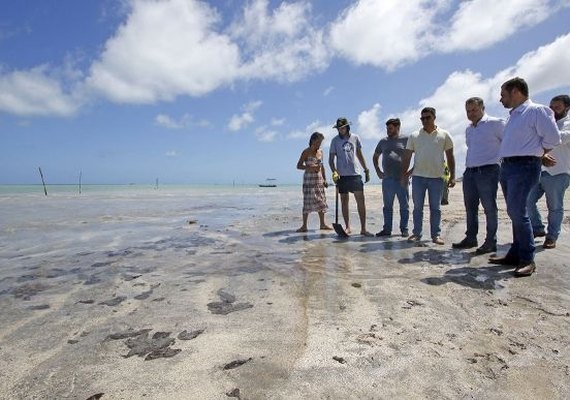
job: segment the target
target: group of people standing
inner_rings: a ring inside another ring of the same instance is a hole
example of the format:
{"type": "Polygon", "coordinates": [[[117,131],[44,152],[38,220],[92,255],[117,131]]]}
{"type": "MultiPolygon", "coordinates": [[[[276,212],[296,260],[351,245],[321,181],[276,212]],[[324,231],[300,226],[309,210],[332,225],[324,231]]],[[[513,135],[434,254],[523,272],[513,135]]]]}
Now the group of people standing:
{"type": "MultiPolygon", "coordinates": [[[[451,245],[458,249],[476,248],[475,254],[496,253],[498,221],[497,192],[500,183],[505,198],[507,213],[512,222],[513,242],[505,256],[490,258],[488,262],[515,267],[514,276],[529,276],[536,270],[534,238],[545,236],[543,248],[553,249],[560,233],[564,210],[563,199],[570,182],[570,99],[568,95],[554,96],[549,107],[530,101],[528,86],[524,79],[516,77],[505,82],[501,87],[501,104],[511,111],[507,121],[486,115],[484,102],[479,96],[466,99],[465,110],[469,123],[465,132],[467,151],[462,185],[467,227],[464,239],[451,245]],[[479,204],[483,207],[486,219],[486,235],[480,247],[477,238],[479,227],[478,218],[479,204]],[[546,228],[538,211],[537,202],[542,196],[546,197],[548,213],[546,228]]],[[[424,201],[427,193],[430,217],[430,234],[433,244],[444,245],[441,235],[441,206],[444,186],[455,187],[455,164],[453,139],[449,133],[436,125],[436,109],[426,106],[420,113],[421,128],[407,137],[400,135],[400,120],[394,117],[386,121],[387,136],[380,140],[374,152],[373,165],[382,184],[384,225],[377,237],[392,236],[394,199],[398,198],[400,212],[399,231],[410,242],[419,242],[422,237],[424,201]],[[413,218],[412,235],[409,234],[409,186],[411,178],[413,218]]],[[[334,126],[339,132],[331,141],[328,162],[340,195],[342,212],[346,233],[351,233],[349,214],[349,193],[354,193],[363,236],[373,236],[366,228],[366,207],[360,166],[364,170],[365,182],[371,180],[358,136],[350,132],[350,122],[345,118],[339,118],[334,126]]],[[[332,229],[325,223],[324,214],[327,209],[325,190],[327,185],[321,144],[325,136],[315,131],[299,159],[297,168],[305,171],[303,183],[303,226],[297,231],[306,232],[308,214],[314,211],[319,213],[321,229],[332,229]]]]}

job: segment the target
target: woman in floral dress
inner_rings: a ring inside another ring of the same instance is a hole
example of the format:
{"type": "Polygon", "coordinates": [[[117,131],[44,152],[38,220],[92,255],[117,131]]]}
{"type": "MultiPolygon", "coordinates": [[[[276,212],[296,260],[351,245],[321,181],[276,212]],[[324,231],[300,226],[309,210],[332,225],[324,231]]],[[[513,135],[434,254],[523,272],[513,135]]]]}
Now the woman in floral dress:
{"type": "Polygon", "coordinates": [[[307,226],[308,214],[311,212],[317,212],[319,216],[321,230],[331,230],[332,228],[325,223],[324,215],[328,207],[326,202],[325,189],[328,185],[326,181],[325,170],[323,163],[323,153],[320,147],[324,137],[323,133],[315,132],[311,135],[309,142],[309,147],[303,150],[297,164],[297,169],[304,170],[303,183],[303,208],[302,212],[303,224],[296,232],[307,232],[307,226]]]}

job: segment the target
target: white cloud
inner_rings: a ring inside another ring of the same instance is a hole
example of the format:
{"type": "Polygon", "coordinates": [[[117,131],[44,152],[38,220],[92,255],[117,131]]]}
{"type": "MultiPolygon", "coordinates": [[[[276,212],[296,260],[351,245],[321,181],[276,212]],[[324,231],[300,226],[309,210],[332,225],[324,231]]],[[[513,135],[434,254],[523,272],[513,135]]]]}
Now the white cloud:
{"type": "Polygon", "coordinates": [[[169,151],[165,153],[165,156],[170,157],[174,157],[178,156],[178,153],[177,152],[173,150],[174,151],[169,151]]]}
{"type": "Polygon", "coordinates": [[[270,124],[273,126],[280,126],[284,125],[285,121],[285,119],[283,118],[280,119],[276,118],[272,118],[270,124]]]}
{"type": "Polygon", "coordinates": [[[392,70],[399,66],[416,60],[425,54],[432,35],[434,16],[447,6],[447,1],[439,0],[429,2],[422,0],[392,1],[361,0],[342,12],[338,19],[331,25],[330,34],[332,45],[337,51],[341,55],[357,64],[369,64],[392,70]]]}
{"type": "Polygon", "coordinates": [[[464,133],[468,122],[464,112],[464,103],[467,98],[474,96],[481,97],[485,102],[487,112],[492,115],[503,117],[507,117],[507,112],[498,101],[499,97],[501,84],[508,79],[517,76],[524,78],[529,85],[531,96],[553,89],[570,87],[570,69],[563,67],[570,64],[570,54],[567,50],[570,45],[570,33],[536,50],[523,55],[515,65],[500,71],[486,79],[480,74],[470,71],[457,71],[450,74],[444,83],[435,90],[433,94],[419,101],[418,106],[404,111],[398,115],[402,120],[401,133],[409,134],[420,127],[419,115],[422,108],[426,106],[431,106],[437,109],[437,125],[449,131],[454,139],[456,160],[458,165],[457,174],[461,173],[464,164],[466,151],[464,133]]]}
{"type": "Polygon", "coordinates": [[[542,46],[537,49],[526,54],[520,59],[512,70],[508,70],[501,75],[522,76],[529,84],[531,93],[537,93],[553,89],[570,86],[570,53],[570,33],[559,37],[552,43],[542,46]]]}
{"type": "Polygon", "coordinates": [[[507,1],[487,0],[473,0],[466,2],[461,2],[451,21],[451,26],[437,42],[435,47],[445,52],[451,52],[457,50],[477,50],[486,48],[508,37],[516,34],[520,29],[538,24],[547,18],[553,11],[555,1],[547,0],[518,0],[509,5],[507,1]]]}
{"type": "MultiPolygon", "coordinates": [[[[474,51],[488,47],[544,20],[561,8],[570,6],[569,0],[475,0],[459,2],[450,0],[410,0],[405,2],[369,0],[356,1],[327,27],[312,15],[311,1],[305,0],[282,2],[272,9],[270,0],[250,0],[226,30],[221,24],[222,20],[212,3],[196,0],[124,0],[126,19],[104,46],[99,58],[89,67],[87,76],[66,62],[58,70],[43,66],[26,70],[7,72],[0,70],[0,110],[19,115],[45,115],[66,116],[73,115],[89,100],[86,96],[100,95],[116,102],[131,103],[153,103],[172,100],[179,96],[200,96],[242,80],[272,80],[280,82],[297,81],[327,68],[333,51],[357,64],[366,64],[390,70],[416,61],[429,54],[462,51],[474,51]]],[[[543,58],[530,54],[511,70],[502,71],[505,76],[519,70],[536,87],[558,87],[560,78],[567,76],[568,52],[562,46],[549,45],[536,50],[543,58]],[[557,53],[558,63],[550,52],[557,53]]],[[[247,111],[233,116],[228,126],[232,131],[241,129],[256,120],[253,111],[247,111]]],[[[180,127],[183,122],[164,115],[155,122],[171,128],[180,127]]],[[[331,86],[322,91],[324,96],[329,96],[335,87],[331,86]]],[[[209,126],[209,121],[200,121],[199,126],[209,126]]]]}
{"type": "Polygon", "coordinates": [[[251,113],[247,112],[245,112],[239,115],[233,115],[230,120],[228,124],[228,129],[232,131],[238,131],[242,129],[253,122],[254,118],[251,113]]]}
{"type": "Polygon", "coordinates": [[[177,119],[166,114],[157,114],[154,120],[156,125],[164,127],[170,129],[178,130],[183,129],[188,129],[194,126],[197,126],[203,128],[210,127],[211,125],[209,121],[205,120],[194,121],[192,116],[186,113],[177,119]]]}
{"type": "Polygon", "coordinates": [[[338,19],[331,24],[330,35],[332,46],[339,55],[359,65],[367,64],[383,68],[389,71],[418,60],[432,53],[447,53],[455,51],[474,51],[489,47],[513,35],[522,29],[536,25],[555,13],[562,7],[568,7],[570,2],[562,0],[512,0],[508,1],[484,0],[475,0],[460,2],[454,2],[450,0],[409,0],[404,2],[394,1],[360,0],[342,12],[338,19]]]}
{"type": "Polygon", "coordinates": [[[171,129],[182,129],[188,127],[189,117],[186,113],[179,121],[177,121],[169,116],[165,114],[158,114],[155,118],[155,124],[159,126],[165,127],[171,129]]]}
{"type": "Polygon", "coordinates": [[[240,114],[234,114],[231,118],[228,124],[228,129],[232,131],[238,131],[244,128],[249,125],[255,121],[254,115],[254,111],[258,109],[262,105],[262,101],[254,101],[249,103],[244,106],[244,112],[240,114]]]}
{"type": "Polygon", "coordinates": [[[329,124],[321,122],[320,120],[316,120],[307,125],[304,130],[296,130],[292,131],[286,135],[286,139],[302,139],[307,141],[307,145],[310,137],[313,132],[320,132],[325,136],[325,140],[323,142],[323,147],[328,147],[332,138],[338,133],[332,126],[334,122],[329,124]]]}
{"type": "Polygon", "coordinates": [[[283,2],[270,13],[268,0],[253,0],[246,5],[242,16],[231,25],[230,32],[232,38],[239,43],[242,50],[243,63],[240,68],[240,76],[244,79],[274,79],[281,82],[289,82],[296,81],[312,73],[320,72],[328,67],[329,55],[322,30],[315,29],[311,16],[311,7],[309,2],[303,1],[292,3],[283,2]]]}
{"type": "Polygon", "coordinates": [[[239,64],[239,49],[228,37],[215,32],[214,27],[221,20],[216,12],[205,3],[195,0],[172,0],[162,1],[132,0],[132,10],[126,22],[119,28],[114,37],[108,40],[100,59],[92,65],[87,82],[89,87],[116,102],[135,103],[152,103],[158,101],[171,100],[180,95],[198,96],[212,91],[232,81],[236,76],[239,64]]]}
{"type": "Polygon", "coordinates": [[[371,109],[363,111],[359,114],[357,121],[358,121],[357,129],[356,133],[363,139],[379,139],[382,135],[380,120],[380,112],[381,108],[380,104],[376,103],[371,109]]]}
{"type": "Polygon", "coordinates": [[[19,115],[25,116],[42,115],[69,116],[74,114],[82,104],[82,102],[78,94],[69,94],[63,86],[61,77],[54,73],[49,71],[47,66],[41,66],[25,71],[15,71],[7,73],[0,72],[0,110],[19,115]]]}
{"type": "Polygon", "coordinates": [[[256,129],[255,132],[257,139],[261,142],[265,142],[267,143],[275,141],[278,135],[278,132],[267,128],[266,126],[263,126],[256,129]]]}

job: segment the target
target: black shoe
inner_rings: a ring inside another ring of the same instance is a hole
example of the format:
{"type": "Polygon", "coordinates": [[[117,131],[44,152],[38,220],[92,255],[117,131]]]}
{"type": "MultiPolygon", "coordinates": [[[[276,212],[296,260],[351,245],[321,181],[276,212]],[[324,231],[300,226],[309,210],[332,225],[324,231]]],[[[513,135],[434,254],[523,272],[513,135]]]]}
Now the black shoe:
{"type": "Polygon", "coordinates": [[[531,275],[535,272],[536,268],[536,264],[532,261],[530,262],[522,263],[515,269],[514,273],[515,277],[526,277],[531,275]]]}
{"type": "Polygon", "coordinates": [[[391,236],[391,232],[387,231],[384,229],[374,235],[377,237],[382,237],[391,236]]]}
{"type": "Polygon", "coordinates": [[[459,249],[466,249],[476,247],[478,246],[478,244],[476,240],[474,241],[469,240],[466,238],[461,241],[461,242],[452,244],[452,248],[459,249]]]}
{"type": "Polygon", "coordinates": [[[404,230],[401,232],[401,236],[403,237],[407,237],[409,236],[409,232],[408,230],[404,230]]]}
{"type": "Polygon", "coordinates": [[[556,240],[550,238],[546,238],[543,244],[543,248],[546,249],[554,249],[556,246],[556,240]]]}
{"type": "Polygon", "coordinates": [[[493,264],[509,266],[518,266],[520,261],[516,258],[509,256],[504,256],[502,257],[490,257],[489,259],[489,263],[493,264]]]}
{"type": "Polygon", "coordinates": [[[492,243],[487,243],[486,241],[483,245],[476,249],[475,253],[478,254],[483,254],[495,252],[497,251],[497,247],[496,244],[492,243]]]}
{"type": "Polygon", "coordinates": [[[546,235],[545,231],[533,231],[533,234],[534,238],[541,237],[545,237],[546,235]]]}

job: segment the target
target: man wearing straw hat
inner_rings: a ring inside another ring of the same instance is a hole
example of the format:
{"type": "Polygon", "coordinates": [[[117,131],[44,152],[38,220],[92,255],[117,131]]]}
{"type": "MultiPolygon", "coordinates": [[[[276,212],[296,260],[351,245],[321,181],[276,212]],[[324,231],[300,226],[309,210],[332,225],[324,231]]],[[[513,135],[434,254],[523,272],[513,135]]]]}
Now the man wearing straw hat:
{"type": "Polygon", "coordinates": [[[358,136],[350,133],[350,122],[345,118],[342,117],[337,119],[336,124],[332,127],[337,129],[339,134],[332,139],[330,147],[329,160],[329,165],[332,171],[333,180],[337,184],[341,200],[342,213],[347,233],[351,233],[349,215],[349,193],[352,192],[355,198],[361,226],[361,235],[368,236],[374,236],[366,230],[366,212],[362,178],[360,174],[360,169],[355,162],[357,158],[365,173],[365,182],[368,182],[370,178],[369,171],[362,153],[361,147],[361,142],[358,136]]]}

